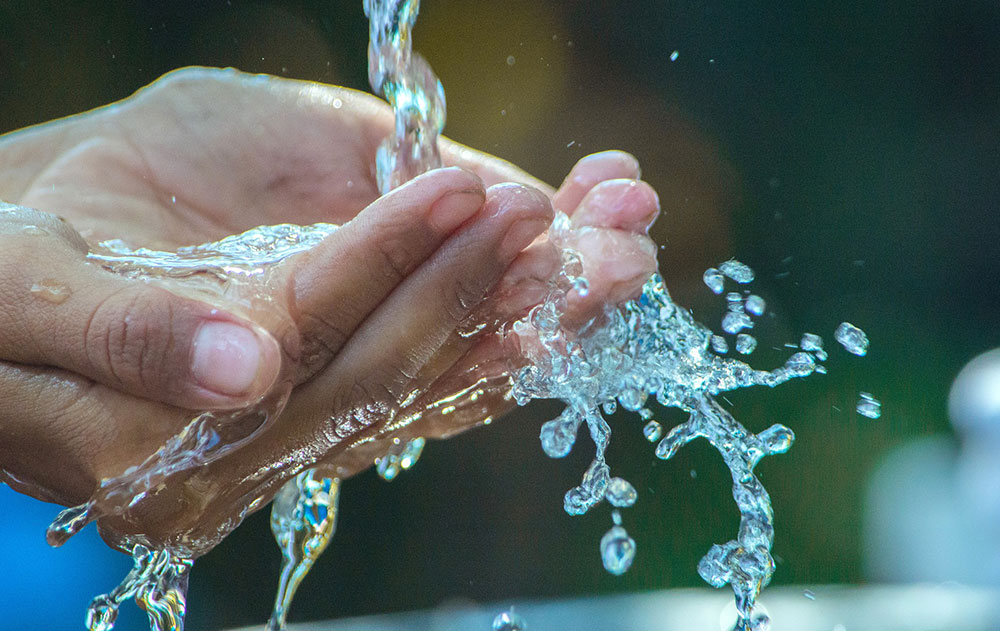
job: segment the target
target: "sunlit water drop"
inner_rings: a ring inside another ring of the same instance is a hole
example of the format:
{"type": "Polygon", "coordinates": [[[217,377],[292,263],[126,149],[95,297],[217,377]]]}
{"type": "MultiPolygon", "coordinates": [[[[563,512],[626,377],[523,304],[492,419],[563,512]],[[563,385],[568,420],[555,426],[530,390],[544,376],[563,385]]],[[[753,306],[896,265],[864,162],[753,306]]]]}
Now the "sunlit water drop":
{"type": "Polygon", "coordinates": [[[726,276],[740,284],[744,284],[752,282],[755,276],[753,271],[750,267],[743,263],[734,259],[731,259],[719,265],[719,270],[726,276]]]}
{"type": "Polygon", "coordinates": [[[703,282],[716,294],[721,294],[724,288],[724,277],[720,270],[713,268],[708,268],[703,275],[703,282]]]}
{"type": "Polygon", "coordinates": [[[754,316],[762,316],[766,309],[766,304],[764,299],[757,295],[752,294],[747,297],[745,304],[745,308],[748,313],[754,316]]]}
{"type": "Polygon", "coordinates": [[[757,340],[753,336],[743,333],[737,334],[736,345],[736,351],[744,355],[750,354],[757,348],[757,340]]]}
{"type": "Polygon", "coordinates": [[[502,612],[495,617],[492,624],[492,631],[527,631],[528,627],[524,619],[512,609],[502,612]]]}
{"type": "Polygon", "coordinates": [[[603,536],[600,542],[601,557],[603,565],[608,572],[614,575],[624,574],[631,566],[634,561],[636,553],[636,546],[634,541],[628,534],[624,527],[616,524],[603,536]]]}
{"type": "Polygon", "coordinates": [[[881,416],[881,402],[876,399],[870,394],[865,392],[861,392],[856,407],[856,411],[860,414],[868,418],[877,419],[881,416]]]}
{"type": "Polygon", "coordinates": [[[864,356],[867,352],[869,345],[869,341],[865,333],[859,328],[847,322],[842,322],[835,331],[835,338],[848,352],[860,356],[864,356]]]}
{"type": "Polygon", "coordinates": [[[48,278],[33,284],[30,288],[30,292],[34,295],[48,302],[55,304],[61,304],[67,300],[72,294],[72,290],[66,284],[54,279],[48,278]]]}

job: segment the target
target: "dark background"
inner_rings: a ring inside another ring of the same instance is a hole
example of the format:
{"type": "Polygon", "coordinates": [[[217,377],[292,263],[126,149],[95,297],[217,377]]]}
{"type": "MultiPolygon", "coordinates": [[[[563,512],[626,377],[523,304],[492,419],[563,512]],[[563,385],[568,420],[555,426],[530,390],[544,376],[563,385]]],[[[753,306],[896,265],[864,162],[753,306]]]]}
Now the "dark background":
{"type": "MultiPolygon", "coordinates": [[[[754,330],[762,346],[752,359],[759,368],[777,366],[788,352],[772,350],[808,331],[822,334],[831,348],[836,324],[847,319],[867,331],[873,348],[863,361],[833,348],[828,374],[778,388],[730,394],[736,416],[753,431],[781,421],[796,430],[797,442],[789,454],[765,460],[758,470],[773,499],[777,522],[775,583],[864,582],[860,508],[867,478],[886,451],[922,435],[949,431],[945,403],[949,384],[965,361],[1000,343],[1000,6],[993,0],[962,2],[641,1],[623,2],[425,0],[414,40],[441,78],[449,100],[447,135],[498,155],[556,185],[579,157],[601,149],[622,148],[639,157],[647,180],[660,192],[664,215],[653,231],[662,245],[661,268],[676,300],[716,330],[724,305],[701,284],[701,271],[734,255],[758,270],[754,287],[774,314],[754,330]],[[859,391],[873,392],[883,402],[884,416],[873,422],[852,411],[859,391]]],[[[694,443],[668,462],[657,461],[632,418],[617,417],[608,462],[640,490],[640,502],[623,517],[640,550],[633,569],[618,579],[603,572],[596,545],[611,522],[604,507],[574,519],[562,512],[562,493],[577,483],[593,452],[585,439],[565,462],[546,459],[537,443],[538,428],[555,407],[539,405],[449,441],[429,444],[418,466],[387,484],[370,471],[344,484],[339,532],[298,595],[292,619],[313,619],[427,607],[464,599],[490,601],[702,585],[695,566],[712,543],[730,540],[739,524],[726,468],[705,442],[694,443]]],[[[5,0],[0,7],[0,133],[120,100],[171,69],[190,64],[226,66],[365,89],[367,28],[360,2],[92,1],[5,0]]],[[[270,608],[280,559],[261,510],[196,566],[191,582],[189,624],[195,630],[264,622],[270,608]]],[[[69,592],[53,576],[49,591],[19,597],[42,611],[69,592]]],[[[86,571],[79,579],[89,594],[108,590],[113,584],[88,582],[86,571]]],[[[48,516],[33,526],[39,540],[48,516]]],[[[0,568],[13,558],[0,548],[0,568]]],[[[86,597],[72,603],[82,617],[86,597]]],[[[3,546],[22,545],[11,535],[3,546]]],[[[667,425],[681,419],[664,412],[667,425]]]]}

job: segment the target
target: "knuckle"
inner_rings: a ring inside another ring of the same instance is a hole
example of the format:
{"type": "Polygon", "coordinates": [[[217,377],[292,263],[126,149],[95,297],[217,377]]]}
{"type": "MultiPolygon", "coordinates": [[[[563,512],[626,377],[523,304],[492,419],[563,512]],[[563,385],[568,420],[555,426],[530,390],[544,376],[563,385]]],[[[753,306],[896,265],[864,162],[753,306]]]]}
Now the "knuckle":
{"type": "Polygon", "coordinates": [[[387,279],[394,283],[400,282],[411,272],[415,265],[416,258],[413,251],[414,235],[403,235],[395,229],[390,232],[385,232],[378,240],[377,253],[380,258],[379,264],[387,279]]]}
{"type": "Polygon", "coordinates": [[[312,312],[304,312],[299,315],[303,345],[301,355],[304,366],[307,370],[312,370],[328,361],[338,353],[350,337],[350,333],[339,322],[339,318],[312,312]]]}
{"type": "Polygon", "coordinates": [[[468,314],[483,298],[484,291],[480,283],[475,280],[460,275],[453,280],[450,287],[450,294],[445,302],[445,307],[448,317],[454,322],[458,322],[464,319],[468,314]]]}
{"type": "Polygon", "coordinates": [[[176,313],[171,300],[165,300],[160,292],[146,287],[136,290],[120,289],[99,302],[92,314],[85,330],[84,339],[88,358],[93,365],[100,366],[119,387],[134,386],[146,391],[165,385],[163,377],[169,367],[169,355],[175,345],[173,332],[176,313]]]}

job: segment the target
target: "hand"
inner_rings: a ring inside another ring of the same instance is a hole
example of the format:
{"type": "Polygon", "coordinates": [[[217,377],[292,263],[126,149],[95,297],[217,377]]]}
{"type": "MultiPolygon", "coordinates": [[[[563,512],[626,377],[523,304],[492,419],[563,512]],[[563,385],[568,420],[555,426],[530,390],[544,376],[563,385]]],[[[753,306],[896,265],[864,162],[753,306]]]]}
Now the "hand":
{"type": "MultiPolygon", "coordinates": [[[[208,241],[264,223],[331,221],[345,225],[314,250],[284,262],[275,274],[275,295],[287,317],[263,316],[252,306],[184,297],[185,291],[123,279],[82,261],[87,246],[70,227],[48,215],[21,210],[4,215],[4,237],[21,264],[13,278],[5,277],[0,349],[0,396],[23,409],[0,416],[0,460],[13,486],[66,504],[86,500],[100,479],[117,474],[154,451],[190,419],[189,409],[230,407],[255,400],[285,375],[295,387],[285,411],[258,440],[140,503],[127,516],[101,524],[106,533],[143,532],[170,542],[216,530],[313,458],[334,457],[352,441],[376,435],[406,407],[401,403],[413,392],[436,401],[462,359],[475,356],[478,341],[454,335],[456,326],[507,270],[506,288],[526,284],[546,257],[520,252],[544,227],[550,214],[547,198],[519,185],[483,186],[503,181],[537,182],[506,164],[443,140],[444,158],[479,175],[449,168],[428,174],[378,200],[371,172],[375,148],[393,125],[385,105],[360,93],[330,87],[212,71],[177,72],[121,104],[10,136],[0,141],[0,198],[62,215],[90,241],[117,236],[136,246],[163,248],[208,241]],[[72,290],[62,305],[28,290],[51,277],[72,290]],[[362,410],[378,409],[378,419],[345,433],[362,410]],[[199,362],[198,336],[223,338],[207,345],[208,360],[199,362]],[[221,364],[221,376],[202,369],[221,364]],[[269,476],[252,476],[271,464],[269,476]],[[244,365],[254,368],[241,375],[234,368],[244,365]]],[[[571,183],[559,193],[572,208],[586,186],[571,183]]],[[[652,253],[647,243],[639,249],[648,275],[652,253]]],[[[601,159],[635,166],[627,158],[601,159]]]]}

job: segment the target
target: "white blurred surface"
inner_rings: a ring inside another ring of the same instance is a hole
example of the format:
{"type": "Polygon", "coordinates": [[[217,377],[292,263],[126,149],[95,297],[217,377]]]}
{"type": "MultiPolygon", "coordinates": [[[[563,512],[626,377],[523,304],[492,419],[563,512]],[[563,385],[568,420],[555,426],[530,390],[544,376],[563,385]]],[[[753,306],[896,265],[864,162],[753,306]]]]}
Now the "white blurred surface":
{"type": "MultiPolygon", "coordinates": [[[[526,622],[529,631],[720,631],[727,618],[731,618],[732,596],[729,590],[685,589],[543,602],[513,602],[482,605],[467,603],[414,612],[289,625],[289,631],[490,631],[493,617],[513,605],[526,622]]],[[[772,617],[772,631],[997,631],[1000,627],[1000,590],[967,587],[956,584],[934,585],[847,587],[843,586],[809,586],[766,589],[761,600],[772,617]]],[[[264,624],[240,631],[260,630],[264,624]]]]}

